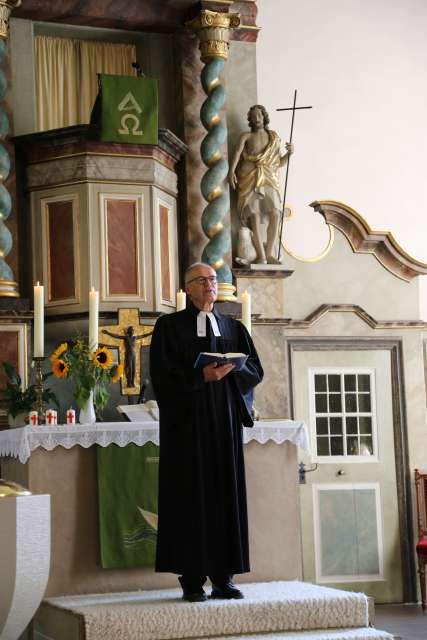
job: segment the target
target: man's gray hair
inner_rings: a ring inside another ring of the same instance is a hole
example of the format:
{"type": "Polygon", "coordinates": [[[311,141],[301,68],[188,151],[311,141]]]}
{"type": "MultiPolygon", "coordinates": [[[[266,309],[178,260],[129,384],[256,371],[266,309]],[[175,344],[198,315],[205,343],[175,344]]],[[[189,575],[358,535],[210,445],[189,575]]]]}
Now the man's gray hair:
{"type": "Polygon", "coordinates": [[[213,269],[209,264],[201,262],[195,262],[190,265],[186,270],[184,276],[184,281],[186,285],[190,279],[191,272],[197,267],[204,266],[202,267],[206,266],[209,267],[213,269]]]}

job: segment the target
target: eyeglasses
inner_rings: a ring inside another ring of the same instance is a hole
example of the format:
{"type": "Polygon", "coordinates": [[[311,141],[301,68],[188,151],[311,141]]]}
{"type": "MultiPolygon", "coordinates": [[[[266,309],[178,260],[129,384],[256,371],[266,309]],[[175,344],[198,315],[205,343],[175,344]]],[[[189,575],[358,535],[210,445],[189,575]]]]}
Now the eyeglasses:
{"type": "Polygon", "coordinates": [[[187,281],[187,285],[193,282],[195,282],[199,285],[204,285],[209,283],[212,284],[217,284],[217,277],[215,276],[210,276],[206,277],[200,276],[187,281]]]}

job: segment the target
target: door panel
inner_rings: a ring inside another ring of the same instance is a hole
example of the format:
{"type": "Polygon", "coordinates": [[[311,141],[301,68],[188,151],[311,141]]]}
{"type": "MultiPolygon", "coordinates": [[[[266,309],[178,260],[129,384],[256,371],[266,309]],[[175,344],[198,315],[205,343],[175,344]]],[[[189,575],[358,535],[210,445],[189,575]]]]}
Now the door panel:
{"type": "Polygon", "coordinates": [[[309,424],[312,452],[311,457],[302,454],[300,459],[308,465],[318,463],[317,470],[306,475],[307,483],[300,486],[304,580],[351,590],[363,591],[380,602],[402,602],[402,571],[394,447],[390,352],[385,350],[353,351],[295,351],[293,356],[294,404],[294,415],[309,424]]]}

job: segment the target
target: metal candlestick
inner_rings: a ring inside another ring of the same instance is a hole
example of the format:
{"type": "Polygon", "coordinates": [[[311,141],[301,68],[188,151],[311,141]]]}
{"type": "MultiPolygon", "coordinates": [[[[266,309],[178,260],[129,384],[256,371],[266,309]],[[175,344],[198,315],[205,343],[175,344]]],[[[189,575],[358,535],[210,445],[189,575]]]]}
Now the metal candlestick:
{"type": "Polygon", "coordinates": [[[35,364],[35,385],[36,399],[33,405],[33,409],[38,412],[38,424],[45,424],[45,412],[43,406],[43,379],[42,364],[45,358],[43,357],[34,357],[33,360],[35,364]]]}

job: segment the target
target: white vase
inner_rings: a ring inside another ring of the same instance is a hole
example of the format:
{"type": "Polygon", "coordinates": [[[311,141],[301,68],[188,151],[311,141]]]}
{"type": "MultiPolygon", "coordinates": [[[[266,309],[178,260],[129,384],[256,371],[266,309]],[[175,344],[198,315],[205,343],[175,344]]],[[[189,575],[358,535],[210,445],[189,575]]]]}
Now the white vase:
{"type": "Polygon", "coordinates": [[[93,402],[93,392],[91,392],[90,396],[85,405],[80,411],[79,416],[79,424],[92,424],[96,422],[96,417],[95,410],[93,402]]]}
{"type": "Polygon", "coordinates": [[[25,426],[27,425],[26,418],[28,418],[28,412],[23,412],[16,415],[18,416],[12,417],[9,413],[8,418],[8,424],[10,428],[15,428],[25,426]]]}

